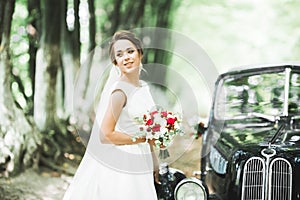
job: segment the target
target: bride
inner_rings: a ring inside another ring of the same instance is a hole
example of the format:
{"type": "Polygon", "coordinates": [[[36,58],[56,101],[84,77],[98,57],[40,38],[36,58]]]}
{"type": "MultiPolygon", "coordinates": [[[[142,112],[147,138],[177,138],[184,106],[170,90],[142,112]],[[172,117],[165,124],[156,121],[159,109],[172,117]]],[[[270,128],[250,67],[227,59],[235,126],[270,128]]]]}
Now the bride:
{"type": "Polygon", "coordinates": [[[146,84],[139,79],[139,75],[141,70],[141,61],[143,54],[141,41],[131,32],[127,31],[120,31],[115,33],[110,43],[109,52],[111,60],[114,65],[102,93],[91,135],[86,151],[83,158],[71,183],[64,196],[63,200],[82,200],[86,199],[91,200],[153,200],[157,199],[154,183],[154,177],[157,182],[157,160],[153,151],[153,145],[154,141],[146,141],[146,137],[141,137],[133,141],[131,136],[139,130],[137,125],[133,122],[134,117],[140,117],[154,106],[154,102],[146,84]]]}

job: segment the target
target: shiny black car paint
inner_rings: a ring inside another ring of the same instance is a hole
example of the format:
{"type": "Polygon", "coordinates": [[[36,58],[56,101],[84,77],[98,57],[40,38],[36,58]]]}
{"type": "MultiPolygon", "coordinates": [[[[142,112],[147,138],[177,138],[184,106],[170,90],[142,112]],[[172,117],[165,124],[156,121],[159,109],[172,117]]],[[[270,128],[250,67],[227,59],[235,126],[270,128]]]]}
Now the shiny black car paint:
{"type": "MultiPolygon", "coordinates": [[[[292,119],[296,116],[292,113],[287,116],[282,116],[276,123],[261,119],[251,117],[240,119],[227,119],[223,121],[215,118],[214,113],[214,104],[213,104],[207,129],[203,138],[202,161],[201,168],[202,174],[201,179],[206,183],[216,199],[229,200],[241,199],[241,189],[243,174],[243,170],[245,163],[250,157],[257,156],[261,156],[261,150],[268,148],[273,148],[276,152],[276,157],[281,157],[286,159],[291,163],[293,173],[292,186],[292,200],[300,199],[300,140],[296,138],[300,136],[300,118],[292,119]],[[222,174],[218,173],[213,167],[209,157],[210,153],[212,147],[216,149],[227,162],[226,173],[222,174]]],[[[220,75],[216,83],[216,88],[215,97],[220,82],[224,79],[229,77],[236,78],[240,75],[251,74],[273,73],[284,71],[287,67],[294,71],[300,72],[300,67],[295,65],[278,65],[276,66],[269,66],[257,67],[246,69],[239,69],[220,75]]],[[[299,95],[300,93],[300,85],[299,87],[299,95]]]]}

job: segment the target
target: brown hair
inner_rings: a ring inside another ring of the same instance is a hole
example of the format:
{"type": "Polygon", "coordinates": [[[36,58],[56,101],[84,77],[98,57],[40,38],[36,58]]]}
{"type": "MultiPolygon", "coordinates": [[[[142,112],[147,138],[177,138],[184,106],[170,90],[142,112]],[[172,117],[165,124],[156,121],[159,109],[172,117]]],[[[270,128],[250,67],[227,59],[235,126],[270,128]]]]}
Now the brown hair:
{"type": "Polygon", "coordinates": [[[117,31],[112,38],[109,45],[109,52],[112,63],[116,65],[117,64],[116,61],[115,57],[114,48],[113,48],[115,43],[119,40],[128,40],[133,43],[137,50],[140,56],[144,55],[143,54],[142,43],[139,38],[137,38],[135,34],[129,31],[123,30],[119,31],[117,31]]]}

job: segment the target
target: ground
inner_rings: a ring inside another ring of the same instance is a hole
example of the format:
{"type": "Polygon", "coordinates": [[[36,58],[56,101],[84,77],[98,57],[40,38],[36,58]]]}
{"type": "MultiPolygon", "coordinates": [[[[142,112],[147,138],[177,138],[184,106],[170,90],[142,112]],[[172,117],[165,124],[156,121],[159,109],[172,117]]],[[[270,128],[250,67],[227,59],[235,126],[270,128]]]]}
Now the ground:
{"type": "MultiPolygon", "coordinates": [[[[55,172],[45,168],[41,168],[38,170],[30,169],[16,177],[10,178],[0,178],[0,199],[3,200],[61,200],[65,191],[67,188],[72,176],[60,173],[55,172]]],[[[170,153],[177,154],[176,149],[179,149],[180,153],[178,155],[183,155],[179,157],[170,164],[171,167],[179,169],[184,172],[185,172],[187,176],[193,176],[193,171],[198,171],[200,168],[200,159],[201,139],[192,141],[185,142],[189,145],[184,146],[184,153],[182,152],[183,148],[179,147],[181,143],[176,145],[172,145],[177,148],[171,149],[170,153]]],[[[68,164],[69,169],[71,164],[68,164]]],[[[70,170],[76,170],[76,168],[70,170]]]]}

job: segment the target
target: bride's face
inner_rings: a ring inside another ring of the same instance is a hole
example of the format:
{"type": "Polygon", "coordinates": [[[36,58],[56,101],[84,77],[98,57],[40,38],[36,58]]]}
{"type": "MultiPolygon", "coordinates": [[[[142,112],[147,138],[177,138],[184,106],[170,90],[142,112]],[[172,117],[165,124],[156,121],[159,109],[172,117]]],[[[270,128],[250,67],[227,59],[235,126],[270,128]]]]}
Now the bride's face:
{"type": "Polygon", "coordinates": [[[120,69],[122,73],[129,73],[134,71],[138,71],[141,61],[141,56],[133,43],[128,40],[124,40],[119,40],[115,42],[114,47],[114,52],[117,65],[120,69]]]}

